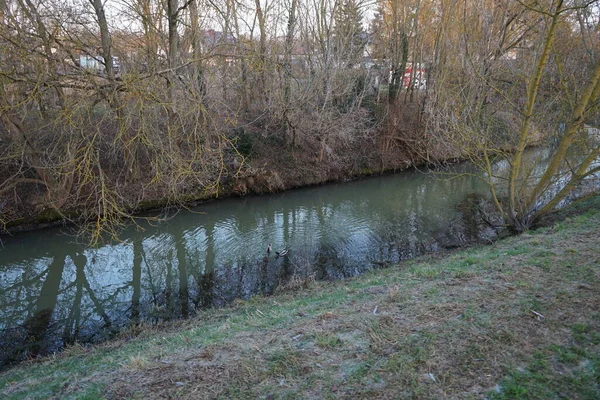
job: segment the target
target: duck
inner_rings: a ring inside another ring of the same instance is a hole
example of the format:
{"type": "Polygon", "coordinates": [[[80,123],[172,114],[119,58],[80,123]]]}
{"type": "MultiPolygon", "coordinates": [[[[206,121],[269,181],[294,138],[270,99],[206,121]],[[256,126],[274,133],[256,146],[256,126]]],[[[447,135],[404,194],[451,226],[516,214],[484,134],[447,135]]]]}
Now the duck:
{"type": "Polygon", "coordinates": [[[277,251],[275,252],[277,256],[277,258],[282,257],[288,254],[289,253],[289,249],[284,249],[280,251],[277,251]]]}
{"type": "Polygon", "coordinates": [[[267,247],[266,251],[269,255],[272,251],[272,245],[269,243],[267,247]]]}

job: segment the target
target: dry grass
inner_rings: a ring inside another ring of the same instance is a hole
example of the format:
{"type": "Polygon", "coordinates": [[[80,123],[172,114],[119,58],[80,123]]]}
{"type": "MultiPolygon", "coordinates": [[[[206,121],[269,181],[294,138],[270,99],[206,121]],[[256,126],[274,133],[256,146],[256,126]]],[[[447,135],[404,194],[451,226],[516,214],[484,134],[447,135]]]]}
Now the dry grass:
{"type": "Polygon", "coordinates": [[[146,357],[139,355],[135,356],[130,356],[127,362],[125,363],[124,364],[124,368],[131,370],[138,371],[144,370],[148,368],[149,364],[149,360],[146,357]]]}
{"type": "Polygon", "coordinates": [[[316,282],[315,273],[304,276],[293,275],[289,281],[277,286],[276,293],[288,292],[299,291],[297,290],[307,289],[316,282]]]}

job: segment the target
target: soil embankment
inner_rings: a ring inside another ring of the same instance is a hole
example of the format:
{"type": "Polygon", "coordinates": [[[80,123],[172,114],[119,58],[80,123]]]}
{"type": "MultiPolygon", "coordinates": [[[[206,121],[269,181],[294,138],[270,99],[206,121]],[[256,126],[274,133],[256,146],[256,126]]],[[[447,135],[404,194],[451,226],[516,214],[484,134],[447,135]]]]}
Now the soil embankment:
{"type": "Polygon", "coordinates": [[[66,221],[108,224],[117,217],[152,209],[190,204],[200,201],[231,196],[272,193],[304,186],[315,185],[393,171],[399,171],[434,160],[444,159],[445,155],[433,148],[422,138],[424,130],[415,110],[406,109],[402,117],[381,126],[356,137],[351,134],[334,136],[302,135],[295,145],[286,142],[280,133],[267,134],[263,128],[247,128],[233,131],[226,141],[226,147],[215,150],[213,156],[206,156],[210,165],[205,172],[183,171],[176,183],[167,173],[157,173],[156,166],[144,166],[142,157],[136,167],[128,170],[117,163],[113,165],[106,159],[101,181],[106,185],[106,194],[98,192],[101,188],[90,184],[91,180],[74,177],[67,192],[63,193],[61,202],[51,201],[49,192],[41,185],[25,181],[14,186],[11,196],[3,195],[0,221],[8,231],[33,229],[66,221]]]}

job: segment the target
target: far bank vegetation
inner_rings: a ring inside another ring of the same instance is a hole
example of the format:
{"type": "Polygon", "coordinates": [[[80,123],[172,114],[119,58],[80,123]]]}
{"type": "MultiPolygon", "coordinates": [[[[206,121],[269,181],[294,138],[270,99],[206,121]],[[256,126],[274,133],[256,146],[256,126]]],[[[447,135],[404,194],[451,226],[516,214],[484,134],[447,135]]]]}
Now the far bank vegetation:
{"type": "Polygon", "coordinates": [[[57,0],[0,0],[0,220],[8,226],[27,217],[70,218],[76,215],[95,241],[145,203],[175,204],[225,193],[273,192],[293,186],[297,177],[288,171],[302,169],[298,174],[322,173],[321,182],[346,173],[364,173],[453,158],[471,158],[487,172],[496,204],[508,224],[524,230],[537,215],[556,206],[569,190],[593,172],[599,148],[581,134],[584,123],[596,123],[600,75],[597,1],[529,0],[378,0],[373,16],[373,3],[362,0],[130,0],[65,2],[57,0]],[[550,165],[533,188],[522,177],[531,175],[522,159],[526,147],[546,140],[558,143],[550,165]],[[506,195],[501,195],[491,167],[498,155],[509,158],[512,166],[506,195]],[[557,178],[567,176],[566,192],[540,206],[539,201],[557,178]],[[575,145],[583,150],[583,161],[564,175],[566,153],[575,145]]]}

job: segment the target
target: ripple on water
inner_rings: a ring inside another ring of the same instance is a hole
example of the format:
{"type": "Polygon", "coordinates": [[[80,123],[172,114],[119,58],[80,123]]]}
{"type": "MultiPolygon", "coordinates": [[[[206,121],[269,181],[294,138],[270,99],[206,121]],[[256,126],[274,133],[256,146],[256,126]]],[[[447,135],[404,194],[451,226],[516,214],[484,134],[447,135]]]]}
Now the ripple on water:
{"type": "Polygon", "coordinates": [[[111,328],[127,324],[126,320],[154,320],[188,315],[196,307],[215,307],[239,297],[273,293],[279,285],[290,280],[294,274],[313,275],[318,279],[338,279],[357,275],[369,268],[412,256],[431,248],[432,232],[441,229],[457,215],[453,207],[461,197],[477,188],[478,180],[467,176],[452,182],[450,191],[447,183],[415,172],[300,190],[278,195],[233,199],[206,204],[191,212],[182,211],[154,226],[147,225],[143,231],[133,228],[123,233],[120,243],[111,243],[95,249],[67,243],[55,233],[32,233],[28,241],[36,245],[8,248],[0,252],[0,269],[12,280],[0,279],[5,295],[0,302],[16,299],[20,307],[0,306],[0,319],[7,325],[15,326],[42,306],[39,300],[51,265],[64,263],[66,272],[59,278],[59,284],[51,290],[47,283],[44,291],[53,319],[42,336],[57,344],[82,332],[90,332],[109,323],[111,328]],[[267,256],[266,247],[271,242],[274,251],[289,247],[290,251],[285,257],[267,256]],[[83,269],[77,267],[71,260],[81,253],[86,255],[83,269]],[[25,264],[43,278],[32,281],[30,273],[22,273],[25,264]]]}

